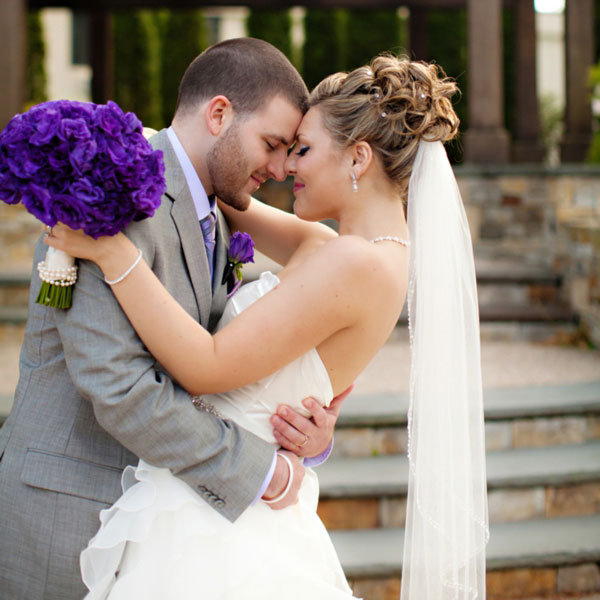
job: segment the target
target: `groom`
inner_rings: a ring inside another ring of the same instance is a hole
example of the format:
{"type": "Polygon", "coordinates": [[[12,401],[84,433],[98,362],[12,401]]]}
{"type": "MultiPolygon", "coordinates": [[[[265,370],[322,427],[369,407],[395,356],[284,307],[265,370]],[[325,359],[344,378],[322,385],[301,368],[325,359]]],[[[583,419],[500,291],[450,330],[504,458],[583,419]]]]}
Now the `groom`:
{"type": "MultiPolygon", "coordinates": [[[[40,282],[34,269],[28,321],[20,361],[20,376],[13,409],[0,434],[0,587],[2,597],[13,600],[68,600],[82,597],[85,591],[79,577],[79,554],[99,527],[98,512],[113,503],[121,494],[120,477],[124,467],[142,458],[153,465],[170,468],[226,519],[233,521],[253,502],[276,497],[287,486],[288,467],[272,446],[237,426],[196,408],[185,391],[176,384],[145,349],[95,266],[82,260],[72,308],[65,311],[36,305],[34,298],[40,282]]],[[[167,191],[154,217],[131,225],[125,233],[136,243],[160,280],[190,314],[210,330],[223,312],[228,286],[221,283],[226,259],[229,234],[225,220],[214,205],[214,196],[243,211],[252,193],[266,178],[284,179],[284,161],[307,103],[307,88],[288,60],[275,48],[260,40],[240,39],[220,43],[196,58],[184,75],[173,126],[151,138],[153,146],[164,151],[167,191]],[[203,244],[203,229],[209,233],[203,244]]],[[[311,438],[315,454],[325,449],[331,437],[340,402],[329,410],[314,406],[312,422],[292,412],[287,421],[274,419],[284,446],[295,449],[311,438]]],[[[295,462],[293,485],[287,497],[273,507],[281,508],[295,501],[304,471],[296,455],[288,454],[295,462]]],[[[33,264],[43,259],[46,247],[39,242],[33,264]]]]}

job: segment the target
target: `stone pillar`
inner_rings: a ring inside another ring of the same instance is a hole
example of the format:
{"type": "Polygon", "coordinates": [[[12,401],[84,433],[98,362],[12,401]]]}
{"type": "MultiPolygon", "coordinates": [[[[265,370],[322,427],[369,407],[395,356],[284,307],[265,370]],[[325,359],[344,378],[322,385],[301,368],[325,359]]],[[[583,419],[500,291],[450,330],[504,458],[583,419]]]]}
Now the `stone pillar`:
{"type": "Polygon", "coordinates": [[[4,128],[10,119],[17,113],[22,112],[26,98],[25,82],[26,64],[26,13],[27,5],[26,0],[0,0],[0,38],[2,42],[2,50],[0,54],[0,80],[2,84],[2,91],[0,95],[0,130],[4,128]]]}
{"type": "Polygon", "coordinates": [[[589,70],[594,60],[594,0],[569,0],[565,4],[566,94],[565,132],[561,149],[561,162],[579,162],[585,159],[591,139],[591,132],[592,122],[588,76],[589,70]]]}
{"type": "Polygon", "coordinates": [[[109,100],[114,99],[114,61],[113,56],[114,52],[112,18],[110,12],[98,10],[91,13],[90,24],[91,61],[92,73],[92,101],[96,103],[105,103],[109,100]]]}
{"type": "Polygon", "coordinates": [[[516,36],[516,84],[515,139],[512,148],[512,157],[515,162],[541,162],[544,155],[544,150],[540,140],[540,126],[536,80],[536,37],[534,0],[521,0],[515,4],[516,36]]]}
{"type": "Polygon", "coordinates": [[[504,126],[502,68],[502,0],[467,0],[468,16],[468,82],[469,128],[465,134],[465,148],[464,161],[472,163],[506,163],[509,158],[509,136],[504,126]]]}
{"type": "Polygon", "coordinates": [[[410,58],[414,60],[428,60],[427,35],[427,9],[414,6],[410,8],[409,27],[410,58]]]}

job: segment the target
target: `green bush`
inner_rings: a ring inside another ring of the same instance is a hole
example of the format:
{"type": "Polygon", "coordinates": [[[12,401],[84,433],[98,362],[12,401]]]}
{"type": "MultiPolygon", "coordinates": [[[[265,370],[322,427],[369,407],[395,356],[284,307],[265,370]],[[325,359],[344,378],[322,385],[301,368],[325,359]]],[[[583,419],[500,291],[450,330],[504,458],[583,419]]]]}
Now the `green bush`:
{"type": "Polygon", "coordinates": [[[319,9],[309,9],[306,13],[304,22],[305,38],[303,49],[303,77],[309,89],[313,89],[320,81],[333,72],[346,70],[345,51],[345,30],[347,13],[343,10],[319,9]]]}
{"type": "MultiPolygon", "coordinates": [[[[600,163],[600,114],[596,113],[594,115],[594,129],[591,142],[586,160],[587,162],[596,163],[600,163]]],[[[589,80],[589,84],[592,90],[592,101],[596,104],[600,103],[600,61],[590,69],[589,80]]]]}
{"type": "Polygon", "coordinates": [[[165,125],[170,124],[175,110],[178,93],[179,83],[187,67],[197,55],[201,53],[208,45],[208,38],[203,13],[199,10],[170,10],[165,12],[161,22],[161,63],[160,67],[162,98],[162,120],[165,125]]]}
{"type": "Polygon", "coordinates": [[[115,100],[125,111],[133,111],[145,126],[160,129],[163,125],[161,110],[160,63],[160,43],[155,15],[151,11],[142,10],[131,12],[118,12],[114,14],[115,100]]]}
{"type": "Polygon", "coordinates": [[[45,44],[43,38],[43,31],[40,11],[36,10],[31,10],[27,12],[27,59],[26,82],[26,105],[30,106],[47,100],[46,85],[47,87],[47,79],[44,62],[45,58],[45,44]]]}
{"type": "Polygon", "coordinates": [[[270,43],[279,49],[291,60],[293,59],[291,37],[292,20],[289,10],[285,9],[281,10],[275,9],[253,9],[250,13],[247,20],[247,36],[261,39],[270,43]]]}
{"type": "Polygon", "coordinates": [[[406,40],[401,38],[401,33],[403,29],[401,20],[396,9],[378,9],[359,8],[348,10],[346,37],[346,69],[350,70],[367,63],[375,56],[385,51],[391,51],[397,54],[404,52],[406,47],[406,40]]]}

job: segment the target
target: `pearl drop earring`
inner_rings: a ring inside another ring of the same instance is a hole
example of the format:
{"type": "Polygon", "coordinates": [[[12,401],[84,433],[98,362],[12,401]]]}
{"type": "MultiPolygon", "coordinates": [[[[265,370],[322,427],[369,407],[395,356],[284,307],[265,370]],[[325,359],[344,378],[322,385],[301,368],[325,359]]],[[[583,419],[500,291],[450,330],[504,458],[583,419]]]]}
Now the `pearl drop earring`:
{"type": "Polygon", "coordinates": [[[352,187],[354,192],[358,192],[358,185],[356,176],[354,172],[352,170],[350,174],[352,181],[352,187]]]}

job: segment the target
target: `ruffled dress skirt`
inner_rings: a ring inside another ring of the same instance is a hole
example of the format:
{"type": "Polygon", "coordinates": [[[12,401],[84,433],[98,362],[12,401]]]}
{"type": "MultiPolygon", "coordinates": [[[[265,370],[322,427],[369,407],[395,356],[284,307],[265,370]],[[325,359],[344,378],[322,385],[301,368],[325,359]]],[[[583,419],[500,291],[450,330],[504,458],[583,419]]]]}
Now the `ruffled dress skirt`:
{"type": "Polygon", "coordinates": [[[230,600],[324,600],[347,599],[352,596],[329,536],[316,513],[318,481],[314,472],[308,468],[297,505],[276,512],[262,501],[250,507],[232,524],[202,500],[200,496],[166,469],[155,468],[140,461],[138,468],[128,467],[123,475],[124,493],[115,505],[101,513],[101,528],[81,556],[82,577],[89,590],[86,600],[183,599],[230,600]]]}

